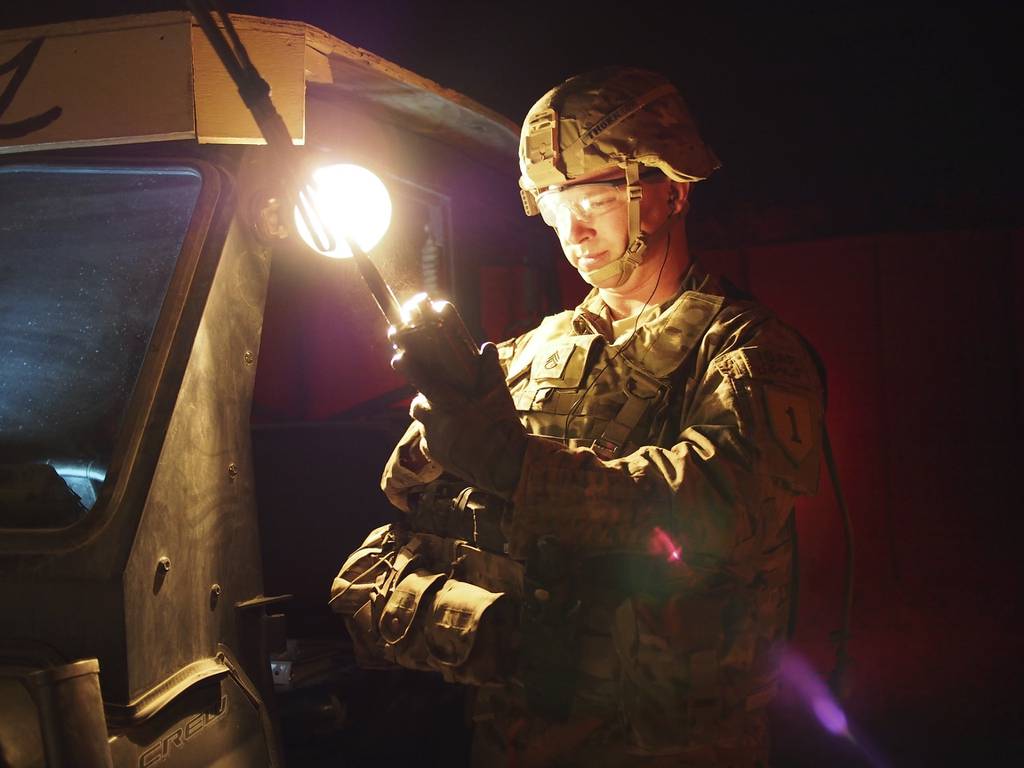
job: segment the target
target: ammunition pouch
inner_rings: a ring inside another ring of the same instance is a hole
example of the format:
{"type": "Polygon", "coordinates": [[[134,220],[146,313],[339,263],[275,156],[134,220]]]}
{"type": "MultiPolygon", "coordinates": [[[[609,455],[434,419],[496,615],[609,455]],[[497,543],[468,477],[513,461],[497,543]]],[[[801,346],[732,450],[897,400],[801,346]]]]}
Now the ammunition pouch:
{"type": "Polygon", "coordinates": [[[518,614],[522,598],[523,566],[503,555],[494,554],[462,540],[413,531],[397,524],[376,529],[346,561],[333,583],[330,604],[333,610],[343,615],[354,644],[357,662],[363,667],[400,667],[441,672],[446,681],[478,685],[506,680],[514,670],[518,647],[518,614]]]}

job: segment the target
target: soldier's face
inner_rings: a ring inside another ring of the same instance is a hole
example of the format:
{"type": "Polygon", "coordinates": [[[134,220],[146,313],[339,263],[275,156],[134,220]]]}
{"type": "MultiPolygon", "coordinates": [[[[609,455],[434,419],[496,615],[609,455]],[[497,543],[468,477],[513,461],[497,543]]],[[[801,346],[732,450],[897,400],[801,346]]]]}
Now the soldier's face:
{"type": "MultiPolygon", "coordinates": [[[[594,278],[593,273],[624,253],[628,245],[628,206],[622,170],[615,169],[579,178],[565,190],[568,198],[548,223],[554,228],[567,259],[586,282],[598,288],[613,288],[619,277],[614,275],[602,281],[594,278]],[[580,194],[575,200],[571,195],[577,190],[580,194]],[[618,181],[623,181],[623,185],[612,185],[618,181]]],[[[641,180],[643,195],[641,202],[641,231],[648,233],[658,230],[670,211],[668,197],[673,184],[662,177],[653,181],[641,180]]],[[[648,241],[648,249],[643,261],[623,285],[616,287],[616,292],[628,295],[632,288],[644,285],[651,269],[658,270],[661,263],[659,247],[664,236],[662,231],[660,237],[648,241]]]]}

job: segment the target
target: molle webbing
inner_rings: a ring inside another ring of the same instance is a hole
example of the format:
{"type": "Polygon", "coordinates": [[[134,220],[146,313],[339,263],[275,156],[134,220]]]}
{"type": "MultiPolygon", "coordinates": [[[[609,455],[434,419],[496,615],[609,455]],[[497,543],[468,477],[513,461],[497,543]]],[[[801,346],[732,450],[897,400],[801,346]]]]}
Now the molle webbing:
{"type": "Polygon", "coordinates": [[[572,445],[591,447],[604,460],[621,455],[631,435],[665,398],[672,377],[698,345],[724,302],[723,297],[688,290],[660,316],[639,326],[631,344],[617,356],[615,348],[607,348],[601,352],[604,362],[591,359],[591,351],[611,329],[593,326],[586,313],[579,314],[575,323],[571,320],[572,313],[566,312],[547,318],[519,349],[504,346],[508,383],[530,431],[558,439],[565,439],[572,445]],[[541,358],[556,350],[563,354],[562,346],[578,346],[568,373],[550,378],[541,358]],[[592,430],[585,429],[572,438],[563,431],[568,420],[579,424],[594,421],[592,430]],[[582,405],[586,409],[569,419],[570,410],[582,405]],[[610,365],[602,381],[596,369],[610,365]],[[586,393],[584,403],[578,402],[580,395],[586,393]],[[528,374],[532,382],[523,387],[528,374]]]}
{"type": "Polygon", "coordinates": [[[639,329],[632,350],[626,349],[621,355],[631,369],[626,379],[626,400],[616,416],[606,426],[603,434],[594,441],[593,450],[602,460],[609,460],[620,455],[634,429],[642,420],[653,403],[659,402],[666,386],[665,382],[692,353],[722,306],[723,297],[688,291],[680,299],[666,318],[653,321],[639,329]]]}

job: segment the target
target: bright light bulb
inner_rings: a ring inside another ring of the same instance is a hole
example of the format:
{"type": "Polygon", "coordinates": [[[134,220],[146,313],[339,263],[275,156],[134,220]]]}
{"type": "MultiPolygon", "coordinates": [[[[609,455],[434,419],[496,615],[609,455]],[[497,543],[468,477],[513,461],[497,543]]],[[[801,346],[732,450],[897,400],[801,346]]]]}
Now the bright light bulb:
{"type": "Polygon", "coordinates": [[[390,197],[384,185],[376,175],[361,166],[349,164],[337,164],[318,168],[313,174],[314,183],[302,193],[316,212],[310,217],[323,243],[333,239],[333,247],[329,252],[319,248],[297,205],[295,212],[295,226],[302,239],[315,251],[332,258],[349,258],[353,255],[345,239],[353,240],[363,251],[369,251],[379,242],[389,227],[392,209],[390,197]]]}

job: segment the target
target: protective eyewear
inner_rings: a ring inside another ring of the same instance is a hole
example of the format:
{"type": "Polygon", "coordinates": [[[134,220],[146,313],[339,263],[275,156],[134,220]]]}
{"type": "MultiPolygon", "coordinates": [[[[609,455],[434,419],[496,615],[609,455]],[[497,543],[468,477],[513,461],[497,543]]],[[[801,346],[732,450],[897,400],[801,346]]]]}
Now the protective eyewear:
{"type": "Polygon", "coordinates": [[[537,207],[545,223],[552,227],[556,227],[565,220],[566,215],[571,214],[574,219],[584,224],[589,224],[596,218],[600,217],[624,205],[627,201],[626,181],[622,180],[610,182],[599,182],[575,185],[543,192],[537,196],[537,207]]]}

